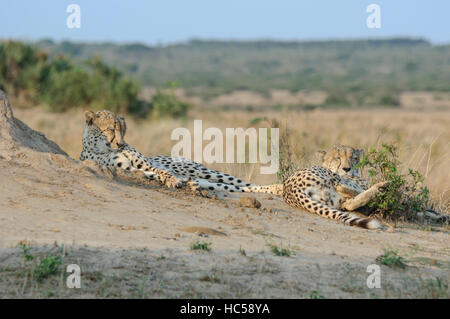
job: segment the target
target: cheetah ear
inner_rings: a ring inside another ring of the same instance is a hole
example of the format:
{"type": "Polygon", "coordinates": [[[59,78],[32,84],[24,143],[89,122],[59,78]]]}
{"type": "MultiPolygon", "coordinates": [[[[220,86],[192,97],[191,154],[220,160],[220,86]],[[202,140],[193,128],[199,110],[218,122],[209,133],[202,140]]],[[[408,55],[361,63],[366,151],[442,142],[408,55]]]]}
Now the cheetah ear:
{"type": "Polygon", "coordinates": [[[93,120],[95,117],[95,113],[93,111],[89,110],[88,110],[86,111],[85,111],[84,115],[86,120],[88,124],[92,124],[93,120]]]}
{"type": "Polygon", "coordinates": [[[119,121],[120,121],[122,129],[122,137],[124,137],[126,133],[127,126],[126,125],[125,119],[124,117],[120,117],[119,121]]]}
{"type": "Polygon", "coordinates": [[[322,163],[327,152],[324,150],[318,150],[315,154],[315,156],[318,162],[322,163]]]}

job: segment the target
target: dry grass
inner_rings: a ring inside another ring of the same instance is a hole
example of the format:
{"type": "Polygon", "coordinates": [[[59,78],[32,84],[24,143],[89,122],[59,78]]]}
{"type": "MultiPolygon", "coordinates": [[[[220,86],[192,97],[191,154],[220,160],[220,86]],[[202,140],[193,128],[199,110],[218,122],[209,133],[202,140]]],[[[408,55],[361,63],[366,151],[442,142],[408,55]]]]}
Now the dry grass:
{"type": "MultiPolygon", "coordinates": [[[[371,147],[376,147],[383,142],[395,142],[399,147],[400,159],[404,165],[404,169],[415,168],[424,174],[434,202],[438,209],[448,212],[450,197],[450,113],[446,111],[407,111],[400,109],[375,109],[371,110],[317,110],[309,112],[240,112],[192,111],[189,119],[183,120],[164,119],[156,121],[133,119],[127,116],[128,130],[126,140],[146,155],[169,154],[175,142],[170,139],[172,129],[179,127],[186,127],[193,133],[193,119],[203,119],[203,130],[209,127],[217,127],[223,129],[227,127],[268,127],[274,118],[283,126],[287,127],[291,133],[289,138],[300,166],[312,164],[317,149],[325,149],[335,144],[344,144],[360,147],[366,150],[371,147]],[[256,124],[252,124],[255,118],[266,118],[256,124]]],[[[57,143],[74,158],[78,158],[81,148],[81,137],[84,125],[82,110],[59,114],[48,113],[39,109],[15,109],[15,115],[37,130],[42,132],[57,143]]],[[[210,164],[210,166],[247,179],[255,183],[273,183],[277,181],[276,175],[259,175],[259,164],[225,164],[210,164]]]]}

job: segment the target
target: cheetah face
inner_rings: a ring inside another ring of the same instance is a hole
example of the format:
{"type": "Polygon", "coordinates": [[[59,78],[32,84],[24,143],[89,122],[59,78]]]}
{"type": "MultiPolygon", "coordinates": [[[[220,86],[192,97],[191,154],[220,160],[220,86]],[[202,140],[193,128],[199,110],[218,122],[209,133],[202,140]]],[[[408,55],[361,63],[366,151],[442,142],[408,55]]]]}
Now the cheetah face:
{"type": "Polygon", "coordinates": [[[94,148],[98,152],[103,153],[111,150],[111,148],[119,148],[126,143],[123,140],[126,130],[126,126],[124,118],[116,116],[113,112],[107,111],[100,111],[96,112],[90,111],[85,111],[86,125],[83,137],[83,140],[91,143],[89,145],[94,148]]]}
{"type": "Polygon", "coordinates": [[[341,146],[336,146],[327,152],[325,151],[319,151],[322,163],[321,165],[327,168],[341,176],[358,176],[359,173],[357,168],[354,167],[359,163],[360,159],[363,154],[363,150],[354,148],[349,146],[339,145],[341,146]]]}

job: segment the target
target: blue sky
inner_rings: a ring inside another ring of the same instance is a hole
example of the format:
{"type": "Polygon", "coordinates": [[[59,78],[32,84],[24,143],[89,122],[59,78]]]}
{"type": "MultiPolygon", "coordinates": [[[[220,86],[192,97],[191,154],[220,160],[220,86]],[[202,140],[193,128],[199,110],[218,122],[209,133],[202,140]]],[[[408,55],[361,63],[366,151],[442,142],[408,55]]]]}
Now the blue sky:
{"type": "Polygon", "coordinates": [[[132,42],[141,42],[149,44],[181,42],[192,38],[221,39],[274,39],[293,40],[367,38],[377,38],[399,36],[422,37],[439,44],[450,43],[450,0],[386,0],[380,1],[348,0],[221,0],[108,0],[45,0],[37,1],[11,0],[2,2],[0,14],[0,38],[9,38],[31,40],[50,38],[57,40],[132,42]],[[366,25],[366,7],[372,3],[380,4],[382,21],[381,29],[369,29],[366,25]],[[70,29],[66,27],[66,7],[72,3],[79,4],[81,8],[81,29],[70,29]]]}

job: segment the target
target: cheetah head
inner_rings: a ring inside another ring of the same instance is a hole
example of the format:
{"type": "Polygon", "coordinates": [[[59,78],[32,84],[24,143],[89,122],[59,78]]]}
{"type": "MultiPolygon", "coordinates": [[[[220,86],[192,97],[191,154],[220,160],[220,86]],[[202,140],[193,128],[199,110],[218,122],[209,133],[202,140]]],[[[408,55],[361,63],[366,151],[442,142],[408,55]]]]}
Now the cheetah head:
{"type": "Polygon", "coordinates": [[[126,125],[124,117],[119,117],[112,112],[104,110],[95,112],[89,110],[85,112],[86,125],[83,137],[83,144],[89,146],[95,151],[102,153],[106,152],[112,148],[119,148],[125,144],[124,137],[126,130],[126,125]]]}
{"type": "Polygon", "coordinates": [[[361,157],[363,154],[363,150],[354,148],[349,146],[341,145],[337,146],[334,146],[331,150],[327,151],[318,151],[319,158],[322,166],[327,168],[341,176],[349,175],[350,176],[358,176],[359,172],[356,166],[359,162],[361,157]]]}

